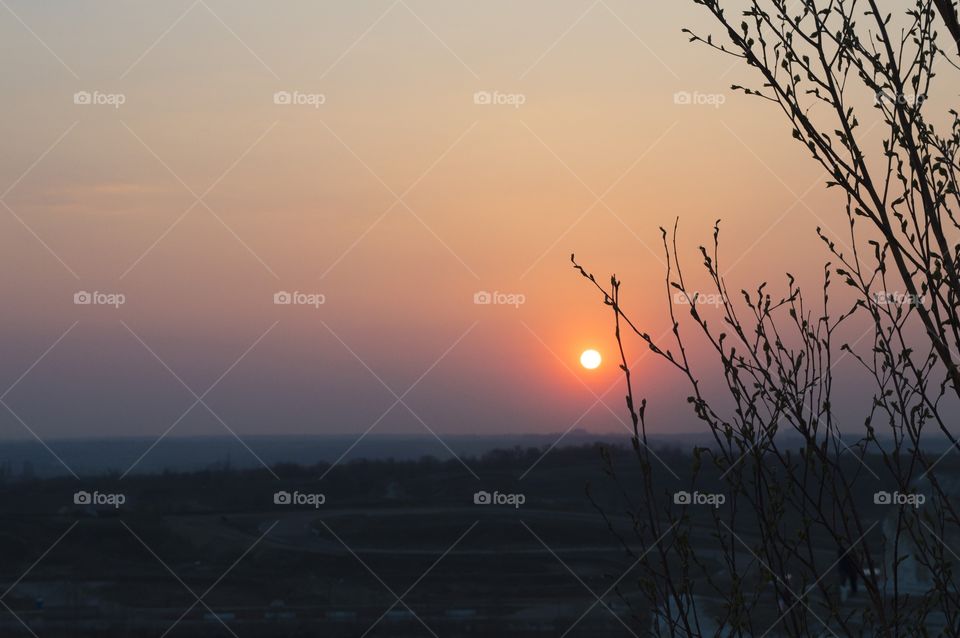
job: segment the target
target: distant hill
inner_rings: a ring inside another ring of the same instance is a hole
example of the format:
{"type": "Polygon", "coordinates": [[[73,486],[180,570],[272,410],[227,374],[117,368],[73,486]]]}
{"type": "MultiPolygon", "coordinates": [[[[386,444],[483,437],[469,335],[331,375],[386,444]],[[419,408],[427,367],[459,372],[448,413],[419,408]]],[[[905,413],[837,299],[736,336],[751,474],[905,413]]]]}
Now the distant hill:
{"type": "MultiPolygon", "coordinates": [[[[429,435],[369,435],[357,444],[357,434],[301,436],[243,436],[243,443],[232,437],[167,437],[150,450],[156,439],[146,437],[48,440],[46,445],[79,475],[91,475],[114,471],[123,473],[136,462],[134,474],[226,468],[245,469],[260,467],[257,456],[270,466],[282,463],[305,465],[336,461],[345,454],[342,461],[361,459],[376,460],[415,460],[428,455],[441,460],[451,458],[450,450],[462,457],[477,457],[494,449],[565,447],[597,443],[629,445],[628,434],[597,434],[578,429],[567,433],[500,435],[442,435],[443,443],[429,435]]],[[[27,476],[41,478],[65,475],[69,472],[42,444],[32,440],[0,442],[0,473],[11,478],[27,476]]],[[[650,436],[653,447],[686,450],[694,446],[713,446],[713,440],[707,434],[683,434],[650,436]]],[[[942,438],[931,438],[925,447],[932,452],[945,451],[949,444],[942,438]]],[[[802,442],[788,433],[781,438],[781,443],[802,442]]],[[[852,445],[852,437],[845,440],[852,445]]]]}
{"type": "MultiPolygon", "coordinates": [[[[443,435],[443,444],[430,435],[369,435],[357,444],[358,434],[347,434],[306,436],[243,436],[243,443],[232,437],[167,437],[150,450],[156,439],[144,437],[46,440],[47,446],[79,475],[100,474],[111,471],[124,472],[136,462],[135,475],[167,471],[190,471],[214,468],[246,469],[260,467],[257,457],[270,466],[282,463],[305,465],[336,461],[345,454],[343,461],[359,459],[380,460],[415,460],[428,455],[444,461],[452,456],[446,445],[460,457],[475,457],[494,449],[543,448],[553,445],[563,433],[538,435],[494,436],[443,435]]],[[[69,474],[66,468],[39,442],[31,440],[0,442],[0,471],[11,477],[28,476],[42,478],[69,474]]],[[[598,442],[628,444],[628,436],[602,436],[576,429],[562,438],[561,447],[598,442]]]]}

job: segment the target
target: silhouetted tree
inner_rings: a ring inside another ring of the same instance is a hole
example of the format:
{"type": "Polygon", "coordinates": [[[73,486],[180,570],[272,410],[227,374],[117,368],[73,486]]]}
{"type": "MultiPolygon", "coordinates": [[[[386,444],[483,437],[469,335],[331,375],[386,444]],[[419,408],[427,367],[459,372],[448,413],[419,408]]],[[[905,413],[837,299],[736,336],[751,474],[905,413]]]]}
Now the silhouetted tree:
{"type": "Polygon", "coordinates": [[[955,72],[952,51],[960,33],[954,1],[919,0],[882,10],[875,0],[753,0],[737,3],[715,0],[692,0],[707,11],[721,31],[716,36],[688,32],[691,40],[743,61],[758,77],[757,86],[732,88],[778,107],[805,152],[826,171],[826,186],[842,192],[849,237],[831,237],[816,229],[833,261],[824,268],[822,291],[809,300],[789,274],[783,295],[768,293],[766,282],[731,297],[720,265],[718,221],[711,248],[699,248],[718,303],[721,324],[709,323],[684,277],[677,252],[677,232],[663,231],[668,299],[680,294],[690,318],[682,324],[671,302],[672,344],[660,343],[638,326],[621,303],[620,281],[614,276],[607,287],[574,261],[575,267],[598,288],[613,312],[641,476],[640,484],[620,484],[644,553],[637,555],[638,582],[656,634],[676,636],[842,635],[847,636],[960,635],[960,558],[948,544],[960,538],[956,484],[938,470],[942,454],[925,451],[920,438],[937,432],[956,446],[954,425],[960,393],[960,224],[957,219],[960,121],[956,110],[932,115],[929,98],[939,71],[955,72]],[[712,464],[727,502],[701,517],[667,489],[647,437],[645,400],[636,398],[622,333],[635,334],[688,384],[692,411],[714,437],[712,448],[696,450],[690,491],[699,486],[704,462],[712,464]],[[866,416],[856,441],[844,441],[834,412],[834,363],[846,353],[862,366],[875,389],[862,399],[866,416]],[[690,324],[700,334],[722,371],[723,401],[708,396],[688,353],[690,324]],[[837,343],[838,327],[852,322],[873,330],[868,347],[837,343]],[[923,506],[881,508],[888,488],[902,497],[924,493],[923,506]],[[858,137],[866,124],[883,129],[883,141],[872,150],[858,137]],[[836,277],[848,288],[837,311],[830,298],[836,277]],[[850,600],[840,584],[858,579],[865,595],[850,600]],[[942,22],[953,38],[937,35],[942,22]],[[868,453],[883,463],[865,464],[868,453]]]}

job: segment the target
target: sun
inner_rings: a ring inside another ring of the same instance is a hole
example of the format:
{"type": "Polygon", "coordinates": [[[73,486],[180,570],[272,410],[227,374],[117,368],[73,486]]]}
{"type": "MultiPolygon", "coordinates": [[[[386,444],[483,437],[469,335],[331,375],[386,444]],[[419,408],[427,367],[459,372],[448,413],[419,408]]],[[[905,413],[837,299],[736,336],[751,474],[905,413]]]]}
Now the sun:
{"type": "Polygon", "coordinates": [[[598,368],[602,362],[602,358],[599,352],[593,349],[588,349],[583,352],[580,357],[580,362],[583,367],[590,370],[598,368]]]}

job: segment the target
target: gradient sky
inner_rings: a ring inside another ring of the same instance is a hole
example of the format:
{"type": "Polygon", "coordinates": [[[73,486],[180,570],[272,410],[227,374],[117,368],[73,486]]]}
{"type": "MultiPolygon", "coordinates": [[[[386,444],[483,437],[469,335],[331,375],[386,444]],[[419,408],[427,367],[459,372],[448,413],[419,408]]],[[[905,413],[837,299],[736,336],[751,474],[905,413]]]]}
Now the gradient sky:
{"type": "MultiPolygon", "coordinates": [[[[627,304],[653,336],[668,328],[658,227],[680,216],[688,273],[701,282],[695,246],[710,239],[713,220],[722,217],[728,278],[736,289],[788,271],[815,284],[827,259],[814,227],[844,227],[818,168],[801,154],[776,110],[728,89],[751,78],[735,62],[688,43],[680,28],[707,26],[692,2],[644,3],[621,0],[243,2],[220,0],[152,2],[7,2],[0,12],[3,152],[0,167],[0,252],[3,256],[0,381],[9,410],[0,412],[0,436],[10,438],[105,436],[158,436],[177,422],[170,435],[239,434],[326,433],[394,432],[481,433],[560,432],[572,426],[603,432],[619,431],[624,415],[609,312],[568,262],[571,251],[603,280],[614,271],[623,278],[627,304]],[[124,293],[122,308],[74,305],[72,295],[80,290],[124,293]],[[274,305],[273,294],[280,290],[323,293],[321,308],[274,305]],[[475,291],[522,293],[522,307],[473,304],[475,291]],[[522,106],[474,104],[477,90],[523,95],[522,106]],[[274,104],[277,90],[325,96],[323,106],[274,104]],[[74,104],[77,91],[124,95],[123,106],[74,104]],[[606,364],[594,373],[580,370],[576,357],[587,346],[602,350],[606,364]],[[674,104],[677,91],[723,95],[720,106],[674,104]]],[[[678,378],[650,357],[637,364],[638,390],[651,398],[651,428],[659,433],[689,431],[693,425],[678,378]]]]}

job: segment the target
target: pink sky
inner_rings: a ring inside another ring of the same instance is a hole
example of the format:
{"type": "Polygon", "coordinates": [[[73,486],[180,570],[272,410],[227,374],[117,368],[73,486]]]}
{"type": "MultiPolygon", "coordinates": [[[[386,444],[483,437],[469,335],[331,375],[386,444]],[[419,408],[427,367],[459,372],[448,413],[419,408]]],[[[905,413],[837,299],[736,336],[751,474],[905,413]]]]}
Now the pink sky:
{"type": "MultiPolygon", "coordinates": [[[[802,156],[773,108],[728,90],[750,79],[735,63],[686,42],[680,28],[705,24],[693,4],[562,0],[463,2],[420,0],[354,2],[38,3],[12,0],[0,13],[5,153],[0,158],[0,249],[7,275],[1,280],[5,308],[0,329],[0,389],[13,412],[0,416],[0,436],[25,437],[24,423],[42,437],[162,434],[202,394],[221,419],[239,433],[360,433],[376,423],[376,432],[502,433],[563,431],[572,426],[616,432],[624,416],[609,312],[568,263],[571,251],[599,276],[621,275],[628,304],[651,335],[668,328],[658,227],[680,215],[688,272],[697,279],[696,245],[710,240],[713,220],[724,218],[724,252],[735,289],[768,278],[779,285],[784,270],[815,284],[826,259],[814,227],[845,228],[817,168],[802,156]],[[122,293],[123,306],[75,305],[77,291],[122,293]],[[278,290],[324,295],[321,306],[273,304],[278,290]],[[523,295],[522,306],[474,304],[478,290],[523,295]],[[583,372],[576,359],[589,346],[607,358],[599,371],[583,372]],[[74,104],[78,91],[103,104],[74,104]],[[302,104],[274,103],[279,91],[302,104]],[[676,103],[678,91],[691,95],[691,104],[676,103]]],[[[678,378],[648,357],[636,367],[642,393],[654,398],[654,429],[666,433],[691,427],[678,378]]],[[[175,435],[222,434],[222,423],[198,409],[177,424],[175,435]]]]}

